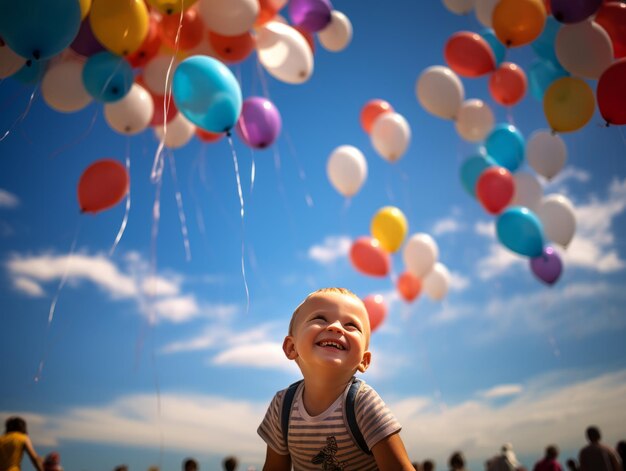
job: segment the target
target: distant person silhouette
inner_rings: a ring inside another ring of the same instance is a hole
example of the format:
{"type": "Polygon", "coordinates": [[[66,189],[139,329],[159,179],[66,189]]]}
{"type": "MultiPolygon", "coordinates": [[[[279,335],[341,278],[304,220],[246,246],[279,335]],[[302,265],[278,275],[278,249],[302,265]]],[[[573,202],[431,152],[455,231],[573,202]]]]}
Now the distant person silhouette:
{"type": "Polygon", "coordinates": [[[182,466],[183,471],[198,471],[199,467],[198,463],[195,459],[191,458],[188,458],[183,461],[183,468],[182,466]]]}
{"type": "Polygon", "coordinates": [[[435,469],[435,462],[429,458],[422,463],[422,471],[434,471],[435,469]]]}
{"type": "Polygon", "coordinates": [[[223,466],[225,471],[234,471],[236,470],[238,465],[238,461],[236,457],[232,456],[228,456],[230,457],[226,457],[223,461],[223,466]]]}
{"type": "Polygon", "coordinates": [[[521,465],[517,459],[512,447],[512,443],[505,443],[501,448],[501,453],[490,460],[489,459],[487,470],[490,471],[517,471],[521,465]]]}
{"type": "Polygon", "coordinates": [[[43,463],[41,459],[37,454],[27,433],[27,426],[25,420],[20,417],[13,417],[7,419],[5,423],[5,433],[0,438],[0,470],[20,471],[24,452],[26,452],[32,464],[37,471],[43,471],[43,463]]]}
{"type": "Polygon", "coordinates": [[[60,456],[58,452],[50,452],[45,458],[43,463],[43,467],[44,471],[63,471],[60,460],[60,456]]]}
{"type": "Polygon", "coordinates": [[[126,465],[119,465],[114,468],[114,471],[128,471],[128,466],[126,465]]]}
{"type": "Polygon", "coordinates": [[[591,426],[586,429],[586,434],[589,444],[581,449],[579,455],[580,471],[622,471],[622,467],[615,451],[600,442],[601,438],[601,433],[598,427],[591,426]]]}
{"type": "Polygon", "coordinates": [[[450,471],[466,471],[465,464],[465,460],[464,455],[459,451],[455,451],[449,458],[449,467],[450,471]]]}
{"type": "Polygon", "coordinates": [[[559,451],[556,445],[551,445],[546,448],[544,458],[536,463],[532,471],[562,471],[562,467],[557,460],[559,453],[559,451]]]}
{"type": "Polygon", "coordinates": [[[577,461],[571,458],[566,461],[566,466],[568,471],[580,471],[577,461]]]}
{"type": "Polygon", "coordinates": [[[616,446],[616,450],[618,454],[621,461],[622,469],[626,468],[626,441],[623,440],[618,442],[616,446]]]}

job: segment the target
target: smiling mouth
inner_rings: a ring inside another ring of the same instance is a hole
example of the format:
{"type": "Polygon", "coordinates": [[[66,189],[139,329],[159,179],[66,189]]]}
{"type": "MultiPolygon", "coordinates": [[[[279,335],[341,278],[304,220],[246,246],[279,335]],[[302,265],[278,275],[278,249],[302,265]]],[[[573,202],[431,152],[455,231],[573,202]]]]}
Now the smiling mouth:
{"type": "Polygon", "coordinates": [[[345,347],[339,343],[334,341],[325,340],[317,343],[318,346],[325,347],[329,347],[334,348],[338,350],[345,350],[345,347]]]}

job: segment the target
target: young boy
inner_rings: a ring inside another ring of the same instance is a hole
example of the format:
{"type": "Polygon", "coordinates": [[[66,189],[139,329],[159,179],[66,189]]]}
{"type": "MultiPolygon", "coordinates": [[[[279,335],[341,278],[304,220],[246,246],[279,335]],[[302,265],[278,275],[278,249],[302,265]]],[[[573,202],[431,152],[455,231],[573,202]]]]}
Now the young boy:
{"type": "Polygon", "coordinates": [[[355,294],[345,288],[325,288],[311,293],[293,312],[288,334],[283,341],[283,349],[287,358],[296,362],[305,380],[296,389],[288,421],[282,418],[283,400],[288,390],[279,391],[274,397],[258,430],[267,447],[264,471],[290,471],[293,464],[295,470],[319,470],[346,471],[350,470],[413,471],[413,467],[408,457],[399,433],[401,426],[375,391],[366,384],[361,385],[353,405],[358,429],[371,453],[366,453],[359,448],[345,416],[351,412],[344,404],[356,372],[365,372],[370,363],[371,354],[368,350],[370,335],[370,324],[365,306],[355,294]],[[288,432],[282,429],[288,422],[288,432]]]}

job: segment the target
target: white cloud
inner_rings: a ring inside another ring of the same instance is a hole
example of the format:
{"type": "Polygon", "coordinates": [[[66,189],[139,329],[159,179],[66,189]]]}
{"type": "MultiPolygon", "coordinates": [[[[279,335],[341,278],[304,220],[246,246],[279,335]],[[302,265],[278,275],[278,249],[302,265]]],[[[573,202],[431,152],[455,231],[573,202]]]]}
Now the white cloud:
{"type": "Polygon", "coordinates": [[[449,217],[436,221],[433,226],[432,233],[437,236],[447,233],[452,233],[459,232],[464,229],[464,225],[459,222],[458,218],[453,217],[449,217]]]}
{"type": "Polygon", "coordinates": [[[158,316],[157,321],[162,319],[170,321],[174,323],[180,323],[185,322],[197,316],[199,312],[199,308],[195,298],[192,294],[184,296],[166,298],[155,301],[152,305],[152,307],[158,316]]]}
{"type": "Polygon", "coordinates": [[[179,283],[159,276],[150,276],[145,278],[142,284],[142,291],[149,296],[177,296],[180,292],[180,288],[179,283]]]}
{"type": "Polygon", "coordinates": [[[5,190],[0,189],[0,208],[14,209],[19,206],[20,202],[19,198],[15,195],[5,190]]]}
{"type": "Polygon", "coordinates": [[[568,180],[572,180],[583,183],[588,182],[591,178],[591,174],[584,170],[570,166],[566,166],[554,179],[548,182],[546,186],[550,188],[559,188],[563,187],[568,180]]]}
{"type": "Polygon", "coordinates": [[[494,241],[489,245],[488,253],[485,257],[479,260],[476,266],[476,270],[479,277],[483,280],[487,280],[500,275],[513,266],[520,266],[529,262],[526,259],[512,252],[498,242],[494,241]]]}
{"type": "Polygon", "coordinates": [[[449,287],[451,291],[455,291],[459,292],[464,290],[468,287],[470,283],[469,278],[465,277],[457,272],[450,272],[450,282],[449,287]]]}
{"type": "Polygon", "coordinates": [[[492,399],[497,398],[508,397],[521,394],[523,390],[523,386],[519,384],[501,384],[493,387],[485,391],[478,392],[478,395],[486,399],[492,399]]]}
{"type": "Polygon", "coordinates": [[[252,367],[266,369],[278,369],[296,372],[298,371],[295,362],[291,361],[286,358],[282,348],[282,344],[277,342],[262,342],[264,343],[244,344],[232,347],[221,352],[211,360],[211,364],[222,365],[252,367]]]}
{"type": "Polygon", "coordinates": [[[490,238],[495,239],[496,235],[495,224],[493,220],[488,221],[479,221],[475,223],[474,230],[476,234],[486,237],[490,238]]]}
{"type": "Polygon", "coordinates": [[[36,282],[29,278],[23,277],[17,277],[13,279],[13,285],[15,289],[31,297],[44,297],[45,293],[42,287],[36,282]]]}
{"type": "Polygon", "coordinates": [[[346,257],[350,249],[352,242],[350,238],[346,236],[327,236],[321,245],[315,245],[309,248],[308,253],[309,258],[314,260],[321,264],[330,264],[339,258],[346,257]]]}

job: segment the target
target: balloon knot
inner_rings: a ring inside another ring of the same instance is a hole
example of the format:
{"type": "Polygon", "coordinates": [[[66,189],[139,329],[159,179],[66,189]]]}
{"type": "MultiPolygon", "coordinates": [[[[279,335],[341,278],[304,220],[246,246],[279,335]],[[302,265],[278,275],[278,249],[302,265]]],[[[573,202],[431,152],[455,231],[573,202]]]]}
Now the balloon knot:
{"type": "Polygon", "coordinates": [[[32,62],[29,58],[26,62],[26,64],[25,64],[27,67],[31,67],[32,66],[32,62]]]}
{"type": "Polygon", "coordinates": [[[41,52],[38,50],[34,50],[33,53],[33,57],[37,60],[39,60],[41,56],[41,52]]]}
{"type": "Polygon", "coordinates": [[[169,8],[166,10],[166,14],[171,15],[173,12],[173,8],[169,8]]]}
{"type": "Polygon", "coordinates": [[[607,120],[605,123],[605,127],[608,127],[606,128],[610,127],[610,122],[607,120]]]}
{"type": "Polygon", "coordinates": [[[225,132],[227,137],[231,137],[232,134],[230,129],[225,129],[224,132],[225,132]]]}

